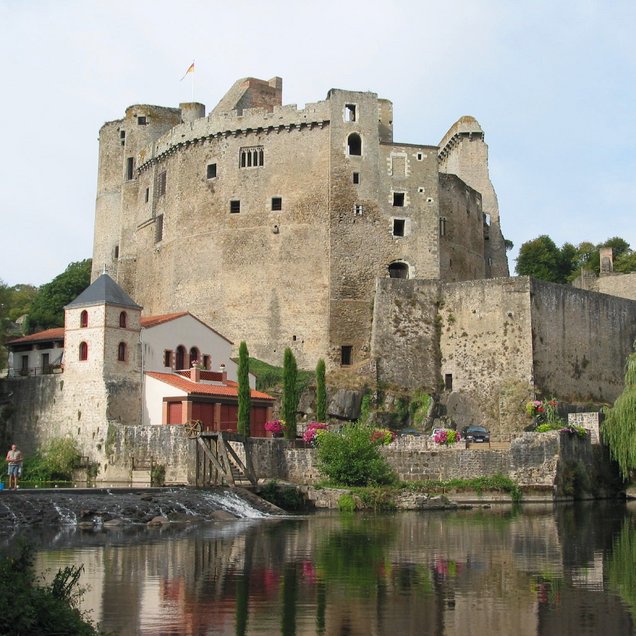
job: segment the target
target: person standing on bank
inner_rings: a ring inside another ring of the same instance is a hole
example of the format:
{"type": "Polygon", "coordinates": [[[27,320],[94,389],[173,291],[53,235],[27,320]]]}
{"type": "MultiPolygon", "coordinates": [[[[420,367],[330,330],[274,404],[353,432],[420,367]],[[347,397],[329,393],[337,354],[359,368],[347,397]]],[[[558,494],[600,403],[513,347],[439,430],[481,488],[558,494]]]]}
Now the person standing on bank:
{"type": "Polygon", "coordinates": [[[18,484],[18,479],[21,475],[22,469],[22,463],[23,459],[21,451],[17,449],[17,445],[13,444],[7,453],[6,458],[8,465],[9,489],[17,490],[18,484]]]}

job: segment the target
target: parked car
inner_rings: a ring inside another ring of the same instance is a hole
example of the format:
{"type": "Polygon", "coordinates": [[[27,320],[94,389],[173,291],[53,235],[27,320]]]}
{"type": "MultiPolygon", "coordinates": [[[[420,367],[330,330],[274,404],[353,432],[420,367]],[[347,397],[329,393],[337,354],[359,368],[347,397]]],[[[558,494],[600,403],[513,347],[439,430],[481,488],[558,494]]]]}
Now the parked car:
{"type": "Polygon", "coordinates": [[[486,442],[490,442],[490,432],[485,428],[481,426],[474,425],[470,425],[463,428],[462,432],[462,436],[466,441],[471,442],[481,443],[486,442]]]}
{"type": "Polygon", "coordinates": [[[422,432],[417,429],[413,428],[406,428],[402,429],[397,432],[398,436],[402,437],[403,436],[421,436],[422,432]]]}

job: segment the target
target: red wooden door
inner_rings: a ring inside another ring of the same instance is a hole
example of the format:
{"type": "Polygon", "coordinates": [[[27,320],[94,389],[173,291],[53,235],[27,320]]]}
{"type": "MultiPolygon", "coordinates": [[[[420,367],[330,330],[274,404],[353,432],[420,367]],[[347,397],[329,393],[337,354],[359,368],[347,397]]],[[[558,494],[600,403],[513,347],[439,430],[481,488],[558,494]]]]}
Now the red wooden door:
{"type": "Polygon", "coordinates": [[[180,402],[168,402],[167,423],[170,424],[184,424],[182,412],[183,414],[182,403],[180,402]]]}
{"type": "Polygon", "coordinates": [[[230,404],[221,404],[221,414],[220,431],[230,431],[237,432],[237,427],[238,405],[230,404]]]}
{"type": "Polygon", "coordinates": [[[202,423],[202,430],[210,431],[214,431],[214,404],[210,403],[202,403],[194,402],[192,405],[192,420],[200,420],[202,423]]]}
{"type": "Polygon", "coordinates": [[[267,437],[264,427],[267,415],[267,407],[252,407],[250,415],[250,436],[255,437],[267,437]]]}

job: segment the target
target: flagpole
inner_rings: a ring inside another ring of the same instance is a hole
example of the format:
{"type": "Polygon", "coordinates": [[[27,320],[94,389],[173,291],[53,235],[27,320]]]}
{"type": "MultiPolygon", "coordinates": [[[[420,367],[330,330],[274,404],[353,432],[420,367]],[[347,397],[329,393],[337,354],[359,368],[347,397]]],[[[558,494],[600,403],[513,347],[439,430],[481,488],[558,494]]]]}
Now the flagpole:
{"type": "MultiPolygon", "coordinates": [[[[194,97],[195,92],[194,91],[194,74],[195,76],[194,69],[193,70],[191,74],[191,93],[192,97],[191,100],[193,104],[195,100],[194,97]]],[[[193,59],[193,63],[194,65],[194,61],[193,59]]]]}

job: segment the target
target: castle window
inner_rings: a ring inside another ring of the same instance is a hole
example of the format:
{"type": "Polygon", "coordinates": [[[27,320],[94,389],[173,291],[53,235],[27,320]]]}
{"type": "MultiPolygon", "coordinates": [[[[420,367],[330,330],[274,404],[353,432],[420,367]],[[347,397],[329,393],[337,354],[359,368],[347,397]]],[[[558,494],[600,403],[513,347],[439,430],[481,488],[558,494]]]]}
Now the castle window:
{"type": "Polygon", "coordinates": [[[126,328],[127,326],[127,314],[125,311],[121,311],[119,317],[119,324],[120,328],[126,328]]]}
{"type": "Polygon", "coordinates": [[[280,197],[273,197],[271,201],[271,207],[272,211],[281,211],[282,209],[282,198],[280,197]]]}
{"type": "Polygon", "coordinates": [[[166,171],[164,171],[159,174],[158,179],[158,196],[160,197],[165,195],[166,193],[166,182],[167,178],[166,171]]]}
{"type": "Polygon", "coordinates": [[[356,105],[352,104],[345,104],[344,109],[344,122],[356,122],[356,105]]]}
{"type": "Polygon", "coordinates": [[[191,368],[195,363],[200,364],[201,362],[200,357],[199,350],[197,347],[193,347],[190,349],[189,358],[189,363],[191,368]]]}
{"type": "Polygon", "coordinates": [[[352,355],[353,347],[350,345],[342,345],[341,348],[341,366],[350,366],[352,363],[352,355]]]}
{"type": "Polygon", "coordinates": [[[211,365],[211,359],[209,355],[204,355],[203,358],[203,368],[207,370],[209,370],[211,365]]]}
{"type": "Polygon", "coordinates": [[[393,219],[393,236],[400,237],[405,236],[405,219],[393,219]]]}
{"type": "Polygon", "coordinates": [[[122,342],[120,342],[118,346],[118,361],[126,362],[126,354],[127,352],[126,343],[122,342]]]}
{"type": "Polygon", "coordinates": [[[155,219],[155,243],[161,242],[163,237],[163,215],[158,215],[155,219]]]}
{"type": "Polygon", "coordinates": [[[88,327],[88,313],[85,309],[81,312],[80,319],[80,328],[84,328],[88,327]]]}
{"type": "Polygon", "coordinates": [[[452,374],[445,374],[444,381],[445,390],[450,391],[452,391],[453,383],[453,378],[452,374]]]}
{"type": "Polygon", "coordinates": [[[403,207],[405,203],[405,193],[403,192],[394,192],[393,195],[393,206],[398,207],[403,207]]]}
{"type": "Polygon", "coordinates": [[[119,245],[116,245],[114,248],[114,258],[117,259],[119,258],[119,245]]]}
{"type": "Polygon", "coordinates": [[[147,123],[147,117],[145,116],[139,116],[138,115],[137,120],[138,125],[146,125],[147,123]]]}
{"type": "Polygon", "coordinates": [[[148,186],[145,190],[145,202],[148,203],[149,201],[149,190],[148,186]]]}
{"type": "Polygon", "coordinates": [[[128,157],[126,161],[126,179],[131,181],[134,177],[134,157],[128,157]]]}
{"type": "Polygon", "coordinates": [[[171,350],[164,350],[163,362],[163,366],[166,367],[170,368],[172,367],[172,363],[173,353],[171,350]]]}
{"type": "Polygon", "coordinates": [[[79,346],[79,360],[82,361],[86,361],[88,358],[88,344],[85,342],[81,342],[79,346]]]}
{"type": "Polygon", "coordinates": [[[446,217],[440,217],[439,220],[439,235],[442,237],[446,235],[447,227],[447,221],[446,217]]]}
{"type": "Polygon", "coordinates": [[[349,155],[354,156],[362,156],[362,139],[358,133],[351,133],[347,139],[347,150],[349,155]]]}
{"type": "Polygon", "coordinates": [[[185,367],[185,361],[186,351],[184,346],[178,345],[176,352],[176,357],[175,368],[178,370],[183,370],[185,367]]]}
{"type": "Polygon", "coordinates": [[[418,161],[422,161],[424,157],[423,153],[419,152],[420,153],[417,153],[416,157],[418,161]]]}
{"type": "Polygon", "coordinates": [[[121,145],[124,146],[125,144],[125,140],[126,134],[125,130],[120,130],[120,137],[121,145]]]}
{"type": "Polygon", "coordinates": [[[354,204],[353,208],[353,212],[354,216],[362,216],[364,211],[364,208],[362,204],[354,204]]]}
{"type": "Polygon", "coordinates": [[[231,200],[230,203],[230,213],[240,213],[240,200],[231,200]]]}
{"type": "Polygon", "coordinates": [[[207,165],[207,179],[209,179],[216,178],[217,174],[217,165],[216,163],[212,163],[207,165]]]}
{"type": "Polygon", "coordinates": [[[241,168],[255,167],[264,166],[264,150],[262,146],[255,146],[253,147],[244,147],[240,149],[240,162],[239,164],[241,168]]]}
{"type": "Polygon", "coordinates": [[[390,278],[396,278],[407,279],[409,274],[409,267],[407,263],[401,262],[394,262],[389,265],[388,270],[390,278]]]}
{"type": "Polygon", "coordinates": [[[360,182],[360,173],[358,172],[353,172],[352,175],[352,180],[353,184],[359,184],[360,182]]]}

